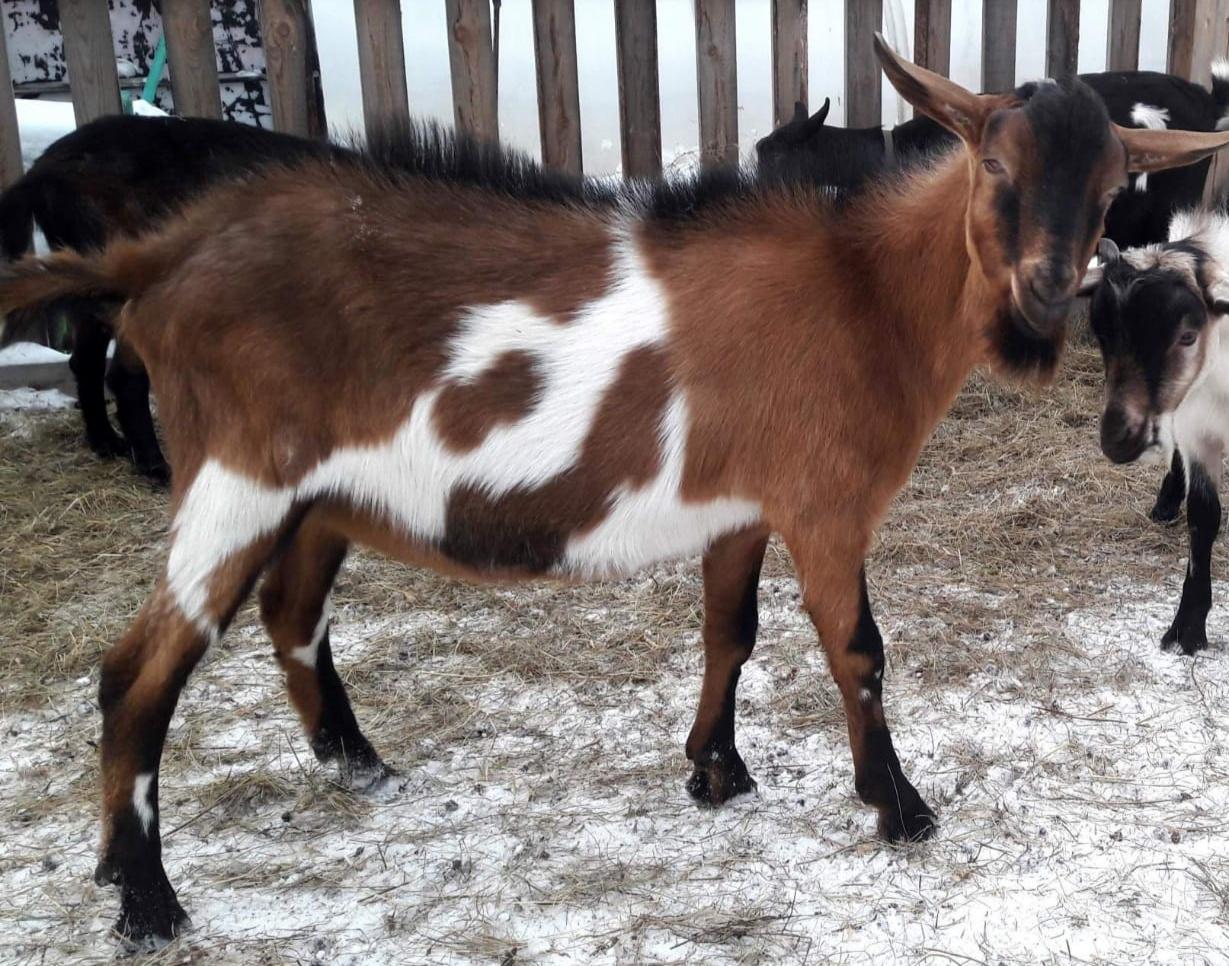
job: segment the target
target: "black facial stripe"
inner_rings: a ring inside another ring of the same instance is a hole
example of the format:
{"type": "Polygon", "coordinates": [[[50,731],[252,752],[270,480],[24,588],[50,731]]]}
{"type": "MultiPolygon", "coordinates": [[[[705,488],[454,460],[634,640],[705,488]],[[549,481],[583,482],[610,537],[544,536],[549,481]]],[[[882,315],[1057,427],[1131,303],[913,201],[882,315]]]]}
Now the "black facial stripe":
{"type": "Polygon", "coordinates": [[[1002,184],[996,188],[994,202],[997,218],[997,230],[1000,243],[1008,259],[1014,263],[1019,257],[1019,238],[1020,212],[1019,197],[1016,191],[1008,185],[1002,184]]]}
{"type": "Polygon", "coordinates": [[[1037,219],[1050,239],[1057,270],[1062,270],[1075,242],[1088,239],[1096,229],[1099,199],[1090,190],[1095,165],[1104,158],[1111,136],[1105,107],[1100,97],[1084,84],[1074,81],[1061,84],[1040,84],[1033,89],[1024,109],[1034,140],[1039,169],[1045,173],[1043,181],[1031,200],[1035,206],[1037,219]],[[1090,204],[1095,212],[1087,212],[1090,204]]]}

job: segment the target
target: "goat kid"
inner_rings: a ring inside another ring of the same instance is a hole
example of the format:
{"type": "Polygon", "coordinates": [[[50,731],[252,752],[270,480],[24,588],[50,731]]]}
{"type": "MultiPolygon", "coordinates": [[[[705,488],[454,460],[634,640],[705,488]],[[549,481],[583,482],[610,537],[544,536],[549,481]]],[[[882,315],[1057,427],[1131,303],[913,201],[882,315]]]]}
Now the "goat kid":
{"type": "MultiPolygon", "coordinates": [[[[11,261],[30,251],[31,224],[39,226],[52,250],[67,249],[82,253],[100,250],[112,239],[140,234],[160,224],[188,200],[221,182],[246,176],[267,163],[290,164],[306,158],[324,159],[339,148],[242,124],[194,118],[158,118],[115,115],[86,124],[50,145],[26,174],[0,196],[0,256],[11,261]]],[[[113,304],[97,299],[76,299],[60,304],[73,333],[70,367],[74,375],[87,444],[100,457],[130,456],[140,474],[165,483],[169,470],[158,443],[149,403],[149,380],[139,359],[120,342],[108,369],[107,349],[113,338],[113,304]],[[111,426],[104,395],[104,384],[113,392],[122,436],[111,426]]],[[[5,326],[5,342],[40,337],[45,331],[49,312],[27,312],[5,326]]]]}
{"type": "Polygon", "coordinates": [[[133,625],[102,662],[102,834],[97,880],[121,886],[120,934],[140,940],[171,937],[186,919],[161,863],[157,774],[166,733],[183,684],[263,573],[261,612],[314,752],[364,780],[385,767],[359,728],[330,655],[327,599],[339,566],[354,541],[441,571],[480,579],[593,578],[703,551],[705,668],[696,718],[686,743],[692,796],[712,806],[755,786],[735,744],[736,685],[756,639],[758,574],[770,532],[784,537],[845,708],[858,796],[878,811],[881,834],[894,841],[930,836],[936,817],[902,771],[881,704],[885,655],[869,602],[863,562],[875,530],[929,435],[976,364],[1045,380],[1057,364],[1069,309],[1112,198],[1133,171],[1192,163],[1229,142],[1229,135],[1117,129],[1097,96],[1081,83],[1031,85],[1017,94],[979,96],[899,58],[877,37],[875,50],[890,81],[915,107],[949,127],[965,145],[938,165],[835,208],[822,192],[709,174],[692,183],[635,186],[613,195],[588,182],[563,182],[516,157],[456,140],[434,146],[430,176],[408,176],[378,162],[302,165],[211,192],[158,232],[87,257],[65,253],[10,266],[0,285],[0,310],[81,294],[126,300],[117,325],[152,374],[173,462],[173,532],[165,571],[133,625]]]}
{"type": "Polygon", "coordinates": [[[1173,449],[1176,468],[1185,463],[1190,551],[1181,597],[1175,618],[1162,639],[1162,648],[1178,647],[1188,656],[1207,646],[1206,619],[1211,606],[1211,550],[1221,524],[1221,507],[1218,493],[1223,457],[1229,438],[1229,339],[1225,334],[1225,318],[1229,311],[1229,214],[1196,210],[1174,216],[1168,242],[1122,252],[1108,240],[1100,244],[1101,265],[1089,270],[1083,287],[1092,295],[1089,320],[1103,355],[1106,372],[1106,404],[1101,420],[1101,449],[1112,462],[1126,463],[1173,449]]]}

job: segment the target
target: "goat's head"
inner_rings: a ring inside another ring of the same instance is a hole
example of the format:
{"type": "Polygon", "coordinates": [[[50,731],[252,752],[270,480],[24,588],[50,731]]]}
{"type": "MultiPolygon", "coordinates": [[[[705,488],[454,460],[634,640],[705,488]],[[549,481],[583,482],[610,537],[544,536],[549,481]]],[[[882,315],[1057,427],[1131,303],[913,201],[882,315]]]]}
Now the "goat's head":
{"type": "Polygon", "coordinates": [[[757,142],[756,147],[758,169],[761,176],[789,180],[799,180],[837,189],[855,189],[881,170],[885,164],[882,135],[879,129],[848,129],[826,125],[831,100],[825,99],[819,110],[809,117],[805,105],[797,101],[793,118],[757,142]]]}
{"type": "Polygon", "coordinates": [[[1051,369],[1064,335],[1068,312],[1103,228],[1105,214],[1115,195],[1126,185],[1128,171],[1153,171],[1193,163],[1229,143],[1229,134],[1121,128],[1110,121],[1100,97],[1078,80],[1027,84],[1010,94],[977,95],[938,75],[899,58],[877,34],[876,52],[890,81],[906,100],[960,137],[964,145],[970,179],[966,215],[966,244],[972,264],[998,303],[990,334],[996,360],[1015,370],[1051,369]]]}
{"type": "Polygon", "coordinates": [[[1090,323],[1101,350],[1106,372],[1105,406],[1101,421],[1101,450],[1116,463],[1132,462],[1150,451],[1162,451],[1168,446],[1166,416],[1179,406],[1215,356],[1220,320],[1229,310],[1229,286],[1221,270],[1198,245],[1179,241],[1121,252],[1107,238],[1100,243],[1101,263],[1088,271],[1080,291],[1091,293],[1090,323]]]}

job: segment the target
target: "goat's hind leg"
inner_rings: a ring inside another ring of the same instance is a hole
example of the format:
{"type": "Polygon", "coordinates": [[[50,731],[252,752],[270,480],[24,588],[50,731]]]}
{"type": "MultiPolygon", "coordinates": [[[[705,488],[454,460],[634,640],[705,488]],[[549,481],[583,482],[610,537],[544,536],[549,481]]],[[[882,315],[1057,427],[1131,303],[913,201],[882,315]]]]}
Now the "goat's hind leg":
{"type": "Polygon", "coordinates": [[[105,459],[126,455],[128,451],[127,442],[112,428],[107,411],[104,388],[107,365],[106,351],[112,337],[109,323],[105,322],[96,306],[74,303],[65,310],[74,316],[72,327],[74,334],[73,348],[68,365],[74,376],[80,410],[88,446],[98,456],[105,459]]]}
{"type": "Polygon", "coordinates": [[[329,594],[347,551],[347,540],[331,531],[309,514],[288,546],[270,568],[260,591],[261,615],[274,645],[276,657],[285,674],[288,694],[299,715],[316,757],[323,763],[336,762],[343,782],[353,788],[371,787],[391,773],[358,726],[346,690],[333,664],[329,639],[329,594]]]}
{"type": "Polygon", "coordinates": [[[166,574],[125,636],[104,658],[98,695],[104,718],[101,746],[102,820],[101,857],[94,877],[99,884],[114,883],[121,888],[121,913],[115,930],[126,939],[144,947],[172,939],[187,921],[162,865],[158,796],[158,773],[165,739],[181,690],[201,656],[226,627],[281,541],[289,537],[295,521],[289,499],[262,508],[263,514],[254,514],[249,493],[226,494],[215,480],[204,486],[199,500],[190,489],[176,517],[176,532],[166,574]]]}
{"type": "Polygon", "coordinates": [[[115,397],[117,417],[128,443],[129,452],[138,472],[157,484],[167,484],[170,478],[170,469],[159,445],[150,408],[149,392],[150,382],[144,367],[129,346],[122,342],[117,342],[115,355],[107,372],[107,384],[115,397]]]}
{"type": "Polygon", "coordinates": [[[705,610],[704,628],[705,662],[701,696],[696,718],[686,743],[686,755],[695,765],[687,786],[689,794],[701,804],[716,806],[739,794],[752,791],[757,787],[735,745],[735,698],[741,668],[752,652],[758,627],[757,590],[768,535],[758,531],[747,531],[725,537],[710,546],[703,559],[705,610]]]}

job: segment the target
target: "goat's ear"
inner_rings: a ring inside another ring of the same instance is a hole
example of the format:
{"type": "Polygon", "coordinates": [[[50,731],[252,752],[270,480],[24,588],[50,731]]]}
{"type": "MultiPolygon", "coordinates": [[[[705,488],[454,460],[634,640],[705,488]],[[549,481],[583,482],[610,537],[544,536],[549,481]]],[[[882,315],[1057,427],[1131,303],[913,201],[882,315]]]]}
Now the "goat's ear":
{"type": "Polygon", "coordinates": [[[1112,239],[1103,236],[1098,243],[1097,253],[1103,263],[1108,263],[1116,261],[1122,256],[1118,246],[1112,239]]]}
{"type": "Polygon", "coordinates": [[[940,75],[911,63],[894,52],[879,32],[874,37],[875,53],[886,76],[901,96],[917,109],[956,134],[969,145],[979,144],[985,122],[991,111],[1003,105],[1003,98],[995,96],[982,97],[940,75]]]}
{"type": "Polygon", "coordinates": [[[1104,263],[1093,261],[1089,265],[1078,288],[1077,293],[1080,296],[1090,296],[1102,280],[1104,272],[1104,263]]]}
{"type": "Polygon", "coordinates": [[[1218,316],[1229,314],[1229,300],[1223,299],[1216,299],[1212,302],[1211,309],[1213,315],[1218,316]]]}
{"type": "Polygon", "coordinates": [[[1128,153],[1127,169],[1131,172],[1150,172],[1192,164],[1208,156],[1229,144],[1229,132],[1202,132],[1123,127],[1115,124],[1114,128],[1128,153]]]}

